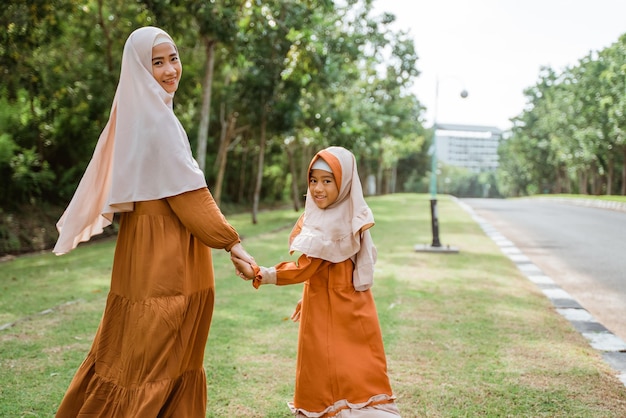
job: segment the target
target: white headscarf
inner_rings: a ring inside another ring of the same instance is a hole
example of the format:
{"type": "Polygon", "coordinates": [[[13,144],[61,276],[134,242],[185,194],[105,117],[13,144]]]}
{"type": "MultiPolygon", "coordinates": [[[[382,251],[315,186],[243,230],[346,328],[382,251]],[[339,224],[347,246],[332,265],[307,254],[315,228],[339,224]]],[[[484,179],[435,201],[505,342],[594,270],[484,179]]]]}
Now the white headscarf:
{"type": "Polygon", "coordinates": [[[309,166],[309,172],[318,159],[323,159],[331,169],[339,188],[338,199],[325,209],[318,208],[308,190],[302,222],[291,234],[290,251],[298,251],[310,257],[319,258],[336,263],[352,259],[355,265],[353,276],[354,289],[361,291],[369,289],[372,285],[377,252],[368,229],[375,225],[372,212],[365,201],[354,155],[345,148],[333,146],[318,152],[313,158],[309,166]]]}
{"type": "Polygon", "coordinates": [[[193,157],[186,132],[173,112],[173,93],[166,92],[154,78],[152,72],[152,48],[158,36],[160,43],[165,36],[173,45],[174,43],[167,33],[157,27],[143,27],[131,33],[124,47],[120,77],[110,113],[110,118],[100,136],[91,160],[72,199],[56,226],[60,234],[53,252],[59,255],[74,249],[79,242],[86,241],[110,224],[115,212],[133,211],[134,202],[159,199],[206,187],[206,180],[193,157]]]}

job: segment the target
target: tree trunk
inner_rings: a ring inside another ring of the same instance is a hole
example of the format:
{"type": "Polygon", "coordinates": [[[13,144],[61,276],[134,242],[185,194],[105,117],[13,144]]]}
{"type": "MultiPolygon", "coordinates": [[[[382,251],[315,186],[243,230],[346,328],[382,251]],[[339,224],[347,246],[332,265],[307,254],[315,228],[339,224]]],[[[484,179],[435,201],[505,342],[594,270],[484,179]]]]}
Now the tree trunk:
{"type": "Polygon", "coordinates": [[[564,176],[562,167],[558,166],[560,167],[557,169],[555,185],[554,186],[554,193],[559,194],[563,192],[564,176]]]}
{"type": "Polygon", "coordinates": [[[614,168],[614,161],[612,157],[613,156],[609,156],[608,167],[607,179],[606,184],[606,189],[605,194],[607,195],[611,195],[612,193],[613,186],[614,168]]]}
{"type": "MultiPolygon", "coordinates": [[[[382,155],[378,161],[378,165],[376,175],[376,188],[375,195],[379,195],[383,194],[383,181],[384,175],[383,164],[383,160],[382,155]]],[[[366,182],[366,189],[367,187],[367,175],[365,176],[366,182]]],[[[367,190],[366,194],[369,194],[369,190],[367,190]]]]}
{"type": "Polygon", "coordinates": [[[314,155],[309,155],[311,154],[309,145],[303,145],[301,149],[302,150],[300,163],[301,163],[300,175],[304,174],[302,177],[298,176],[298,182],[301,182],[305,194],[308,189],[309,176],[308,169],[310,162],[314,155]]]}
{"type": "Polygon", "coordinates": [[[220,204],[224,178],[228,159],[228,152],[231,151],[232,147],[237,144],[239,136],[242,132],[248,129],[248,125],[242,127],[236,128],[238,113],[236,112],[230,115],[227,122],[224,122],[225,130],[223,126],[220,136],[220,144],[215,169],[217,173],[216,186],[215,185],[217,197],[215,199],[218,205],[220,204]]]}
{"type": "Polygon", "coordinates": [[[236,123],[237,118],[236,114],[230,114],[227,121],[225,115],[225,105],[222,103],[220,113],[220,119],[221,125],[219,147],[217,157],[215,163],[215,170],[217,174],[216,179],[216,183],[214,189],[214,199],[219,207],[221,201],[222,187],[226,165],[228,148],[233,136],[234,126],[236,123]]]}
{"type": "Polygon", "coordinates": [[[626,196],[626,147],[625,145],[622,149],[623,158],[622,159],[622,175],[621,194],[622,196],[626,196]]]}
{"type": "Polygon", "coordinates": [[[588,186],[587,188],[588,183],[588,179],[587,172],[586,168],[584,169],[580,169],[579,172],[579,193],[584,195],[588,194],[588,186]]]}
{"type": "Polygon", "coordinates": [[[105,22],[103,14],[103,0],[98,0],[98,20],[103,32],[105,43],[105,47],[106,53],[105,53],[107,65],[108,72],[111,73],[113,72],[113,66],[112,49],[110,35],[108,27],[105,22]]]}
{"type": "MultiPolygon", "coordinates": [[[[226,102],[222,101],[220,105],[219,120],[221,129],[220,130],[219,144],[217,156],[214,165],[214,171],[216,174],[216,181],[213,193],[214,199],[219,207],[221,201],[221,196],[223,180],[226,163],[226,157],[229,139],[228,132],[230,128],[231,118],[230,116],[227,120],[226,113],[226,102]]],[[[227,76],[224,81],[224,85],[228,86],[231,78],[227,76]]]]}
{"type": "Polygon", "coordinates": [[[253,224],[257,224],[258,220],[257,220],[262,182],[264,165],[264,156],[266,144],[266,127],[267,123],[266,118],[265,104],[263,104],[262,114],[261,115],[260,138],[256,180],[253,198],[252,221],[253,224]]]}
{"type": "Polygon", "coordinates": [[[599,194],[599,190],[598,186],[600,181],[599,180],[599,174],[598,169],[596,164],[595,163],[592,165],[591,176],[591,195],[595,196],[599,194]]]}
{"type": "Polygon", "coordinates": [[[392,194],[396,193],[397,173],[397,163],[398,162],[394,163],[391,169],[390,177],[390,187],[388,192],[392,194]]]}
{"type": "Polygon", "coordinates": [[[247,164],[246,164],[248,152],[248,145],[242,147],[242,151],[240,165],[239,163],[240,168],[239,189],[237,197],[237,202],[244,202],[244,194],[246,190],[246,176],[247,164]]]}
{"type": "Polygon", "coordinates": [[[299,201],[298,184],[298,180],[299,176],[297,174],[293,153],[289,145],[286,145],[285,149],[288,157],[289,168],[291,173],[291,183],[292,195],[294,211],[298,212],[300,210],[299,201]]]}
{"type": "Polygon", "coordinates": [[[572,190],[572,180],[568,170],[567,164],[563,169],[563,173],[565,184],[564,193],[570,194],[573,193],[572,190]]]}
{"type": "Polygon", "coordinates": [[[214,65],[214,52],[216,41],[205,36],[204,38],[206,57],[206,64],[205,75],[203,81],[203,94],[199,128],[196,155],[197,161],[200,168],[203,172],[205,170],[207,145],[210,118],[211,98],[212,85],[214,65]]]}

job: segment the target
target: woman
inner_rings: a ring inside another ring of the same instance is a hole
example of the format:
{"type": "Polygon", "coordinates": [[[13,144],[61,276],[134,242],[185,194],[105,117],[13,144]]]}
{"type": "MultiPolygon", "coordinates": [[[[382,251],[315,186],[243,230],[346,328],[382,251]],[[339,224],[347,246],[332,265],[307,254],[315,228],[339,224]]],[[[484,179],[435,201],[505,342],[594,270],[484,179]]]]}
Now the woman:
{"type": "Polygon", "coordinates": [[[225,219],[208,190],[204,176],[193,157],[185,131],[173,112],[172,101],[182,73],[182,67],[176,46],[168,34],[156,27],[145,27],[132,32],[125,44],[119,81],[108,122],[99,139],[93,156],[73,198],[57,225],[60,235],[53,251],[57,254],[66,253],[110,224],[114,213],[120,213],[120,223],[112,270],[111,286],[103,316],[90,351],[74,377],[57,412],[57,417],[204,417],[206,412],[206,378],[203,366],[203,358],[214,306],[214,283],[211,248],[224,249],[250,263],[255,263],[241,246],[238,234],[225,219]]]}

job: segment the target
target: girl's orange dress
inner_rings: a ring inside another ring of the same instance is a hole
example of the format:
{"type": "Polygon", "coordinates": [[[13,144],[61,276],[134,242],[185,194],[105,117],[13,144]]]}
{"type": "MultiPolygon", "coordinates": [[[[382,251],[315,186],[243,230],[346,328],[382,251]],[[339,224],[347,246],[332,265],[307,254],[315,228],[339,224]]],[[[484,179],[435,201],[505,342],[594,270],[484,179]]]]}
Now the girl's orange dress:
{"type": "Polygon", "coordinates": [[[112,273],[111,287],[104,314],[89,353],[77,372],[57,412],[58,417],[172,417],[205,418],[207,398],[203,358],[213,311],[215,287],[210,247],[228,250],[239,241],[238,234],[224,218],[207,188],[164,199],[135,203],[134,211],[121,214],[112,273]]]}
{"type": "Polygon", "coordinates": [[[333,416],[345,409],[381,408],[381,416],[388,416],[383,411],[397,411],[388,376],[382,336],[372,291],[355,291],[353,284],[353,262],[349,259],[340,264],[301,255],[297,262],[284,262],[276,265],[276,285],[286,285],[304,282],[298,345],[295,392],[292,411],[303,416],[312,417],[333,416]]]}

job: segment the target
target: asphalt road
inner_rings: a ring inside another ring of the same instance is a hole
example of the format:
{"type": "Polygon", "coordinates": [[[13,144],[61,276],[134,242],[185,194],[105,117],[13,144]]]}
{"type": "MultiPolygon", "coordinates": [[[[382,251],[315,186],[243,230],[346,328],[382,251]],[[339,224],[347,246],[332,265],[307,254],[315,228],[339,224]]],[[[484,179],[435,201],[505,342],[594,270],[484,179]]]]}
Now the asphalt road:
{"type": "Polygon", "coordinates": [[[532,199],[460,199],[517,246],[534,264],[577,301],[598,321],[620,338],[626,342],[626,212],[532,199]]]}

